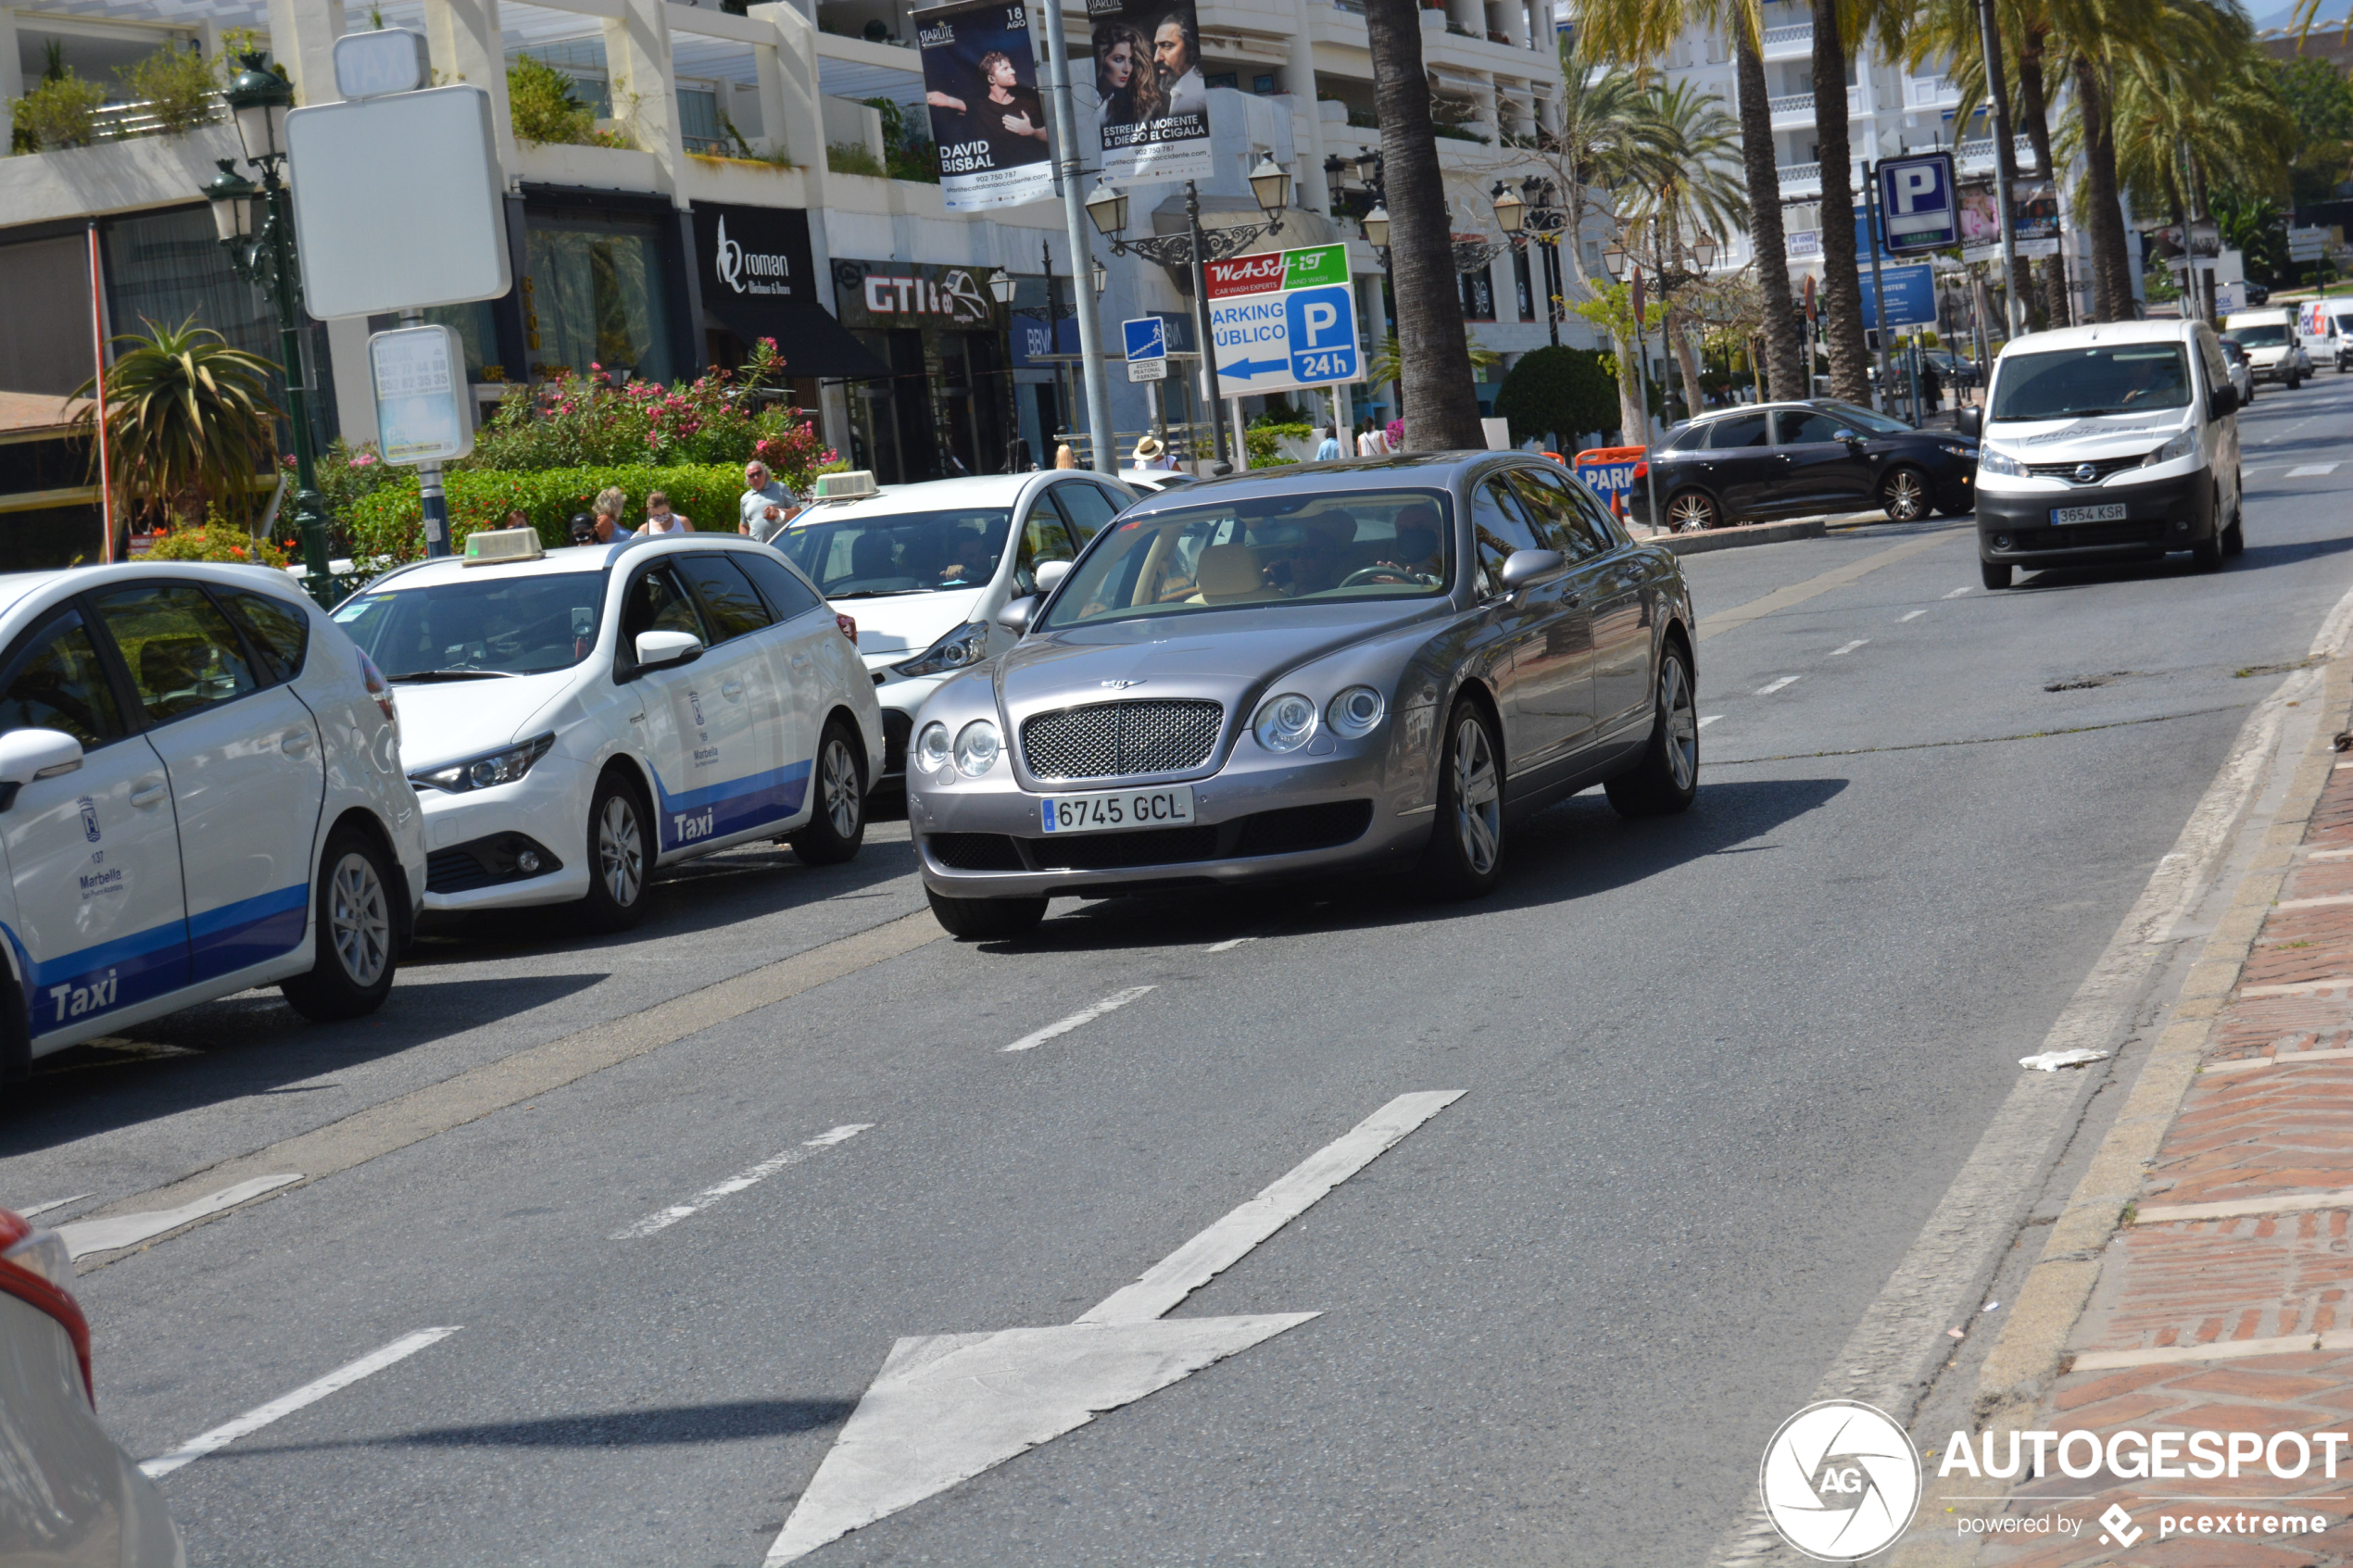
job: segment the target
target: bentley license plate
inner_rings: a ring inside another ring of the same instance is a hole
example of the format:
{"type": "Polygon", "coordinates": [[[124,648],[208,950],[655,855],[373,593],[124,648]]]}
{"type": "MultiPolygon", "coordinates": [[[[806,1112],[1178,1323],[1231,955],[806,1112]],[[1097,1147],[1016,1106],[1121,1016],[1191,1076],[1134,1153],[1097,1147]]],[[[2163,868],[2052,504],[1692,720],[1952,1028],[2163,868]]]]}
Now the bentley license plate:
{"type": "Polygon", "coordinates": [[[2125,521],[2129,512],[2124,504],[2106,505],[2053,508],[2049,516],[2053,525],[2125,521]]]}
{"type": "Polygon", "coordinates": [[[1195,822],[1193,791],[1189,784],[1152,788],[1046,797],[1041,803],[1042,828],[1048,834],[1189,825],[1195,822]]]}

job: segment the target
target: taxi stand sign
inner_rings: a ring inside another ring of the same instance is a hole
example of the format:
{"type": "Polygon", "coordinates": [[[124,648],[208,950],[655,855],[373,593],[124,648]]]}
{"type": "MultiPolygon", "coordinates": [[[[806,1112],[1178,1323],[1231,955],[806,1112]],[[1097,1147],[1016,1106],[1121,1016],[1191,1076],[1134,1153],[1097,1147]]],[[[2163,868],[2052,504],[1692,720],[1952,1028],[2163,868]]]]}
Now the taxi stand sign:
{"type": "Polygon", "coordinates": [[[1165,380],[1167,374],[1168,350],[1165,320],[1157,316],[1124,320],[1123,326],[1128,378],[1131,383],[1165,380]]]}
{"type": "Polygon", "coordinates": [[[462,349],[456,329],[444,325],[420,325],[373,333],[367,342],[376,410],[379,449],[385,462],[406,465],[435,465],[470,455],[474,445],[473,418],[462,349]]]}
{"type": "Polygon", "coordinates": [[[1953,155],[1945,151],[1881,160],[1876,167],[1885,250],[1892,254],[1905,255],[1947,248],[1960,244],[1959,207],[1953,155]]]}

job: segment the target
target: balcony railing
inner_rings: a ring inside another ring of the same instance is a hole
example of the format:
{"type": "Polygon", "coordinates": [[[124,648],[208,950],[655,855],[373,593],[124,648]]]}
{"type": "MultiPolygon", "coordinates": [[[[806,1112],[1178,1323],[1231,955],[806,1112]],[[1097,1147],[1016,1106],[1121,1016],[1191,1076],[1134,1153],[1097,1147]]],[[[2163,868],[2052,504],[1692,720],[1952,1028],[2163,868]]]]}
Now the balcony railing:
{"type": "MultiPolygon", "coordinates": [[[[167,128],[151,101],[134,100],[103,106],[93,116],[93,142],[130,139],[163,133],[167,128]]],[[[214,94],[199,124],[223,119],[224,105],[218,94],[214,94]]]]}
{"type": "MultiPolygon", "coordinates": [[[[1957,163],[1963,169],[1992,167],[1994,161],[1995,143],[1992,137],[1959,142],[1956,147],[1957,163]]],[[[2021,134],[2014,136],[2013,144],[2019,157],[2031,162],[2033,156],[2032,144],[2029,137],[2021,134]]]]}
{"type": "Polygon", "coordinates": [[[1810,51],[1813,31],[1810,22],[1766,29],[1762,34],[1762,46],[1768,55],[1797,52],[1801,50],[1810,51]]]}
{"type": "Polygon", "coordinates": [[[1818,161],[1779,166],[1778,173],[1780,185],[1784,189],[1819,183],[1821,166],[1818,161]]]}
{"type": "MultiPolygon", "coordinates": [[[[1768,101],[1768,113],[1775,118],[1797,115],[1812,116],[1815,107],[1815,94],[1806,93],[1771,97],[1768,101]]],[[[1858,85],[1846,88],[1847,108],[1850,116],[1861,113],[1861,91],[1858,85]]]]}

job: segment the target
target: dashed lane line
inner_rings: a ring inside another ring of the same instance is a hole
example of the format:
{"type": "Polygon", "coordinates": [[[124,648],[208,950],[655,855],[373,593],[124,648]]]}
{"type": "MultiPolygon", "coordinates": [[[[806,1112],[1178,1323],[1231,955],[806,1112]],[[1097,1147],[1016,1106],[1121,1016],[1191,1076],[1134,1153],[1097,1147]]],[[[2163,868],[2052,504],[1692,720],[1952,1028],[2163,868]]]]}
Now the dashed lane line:
{"type": "Polygon", "coordinates": [[[1911,610],[1897,618],[1896,623],[1901,624],[1927,614],[1927,608],[1923,608],[1911,610]]]}
{"type": "Polygon", "coordinates": [[[1703,729],[1722,718],[1723,714],[1715,714],[1702,717],[1697,723],[1697,729],[1703,729]]]}
{"type": "Polygon", "coordinates": [[[847,1141],[873,1127],[871,1123],[842,1124],[775,1155],[719,1184],[706,1189],[683,1203],[665,1208],[612,1235],[612,1240],[627,1240],[649,1236],[723,1200],[761,1183],[779,1172],[847,1141]]]}
{"type": "Polygon", "coordinates": [[[1802,677],[1796,674],[1790,674],[1780,677],[1758,689],[1754,695],[1760,696],[1772,695],[1791,685],[1802,677]]]}
{"type": "Polygon", "coordinates": [[[57,1210],[92,1196],[91,1192],[77,1195],[12,1210],[20,1218],[31,1219],[40,1214],[57,1210]]]}
{"type": "Polygon", "coordinates": [[[1151,984],[1124,989],[1017,1040],[1002,1048],[1003,1052],[1019,1052],[1030,1050],[1137,1000],[1156,988],[1151,984]]]}
{"type": "Polygon", "coordinates": [[[2325,476],[2333,473],[2342,465],[2336,461],[2301,465],[2289,469],[2284,477],[2291,479],[2325,476]]]}
{"type": "Polygon", "coordinates": [[[1835,649],[1828,657],[1833,658],[1842,657],[1868,645],[1869,638],[1856,638],[1835,649]]]}
{"type": "MultiPolygon", "coordinates": [[[[120,1199],[95,1219],[109,1219],[143,1210],[179,1209],[230,1185],[292,1170],[306,1173],[291,1189],[403,1148],[723,1023],[926,946],[945,935],[926,909],[453,1075],[249,1154],[222,1161],[170,1185],[120,1199]]],[[[97,1255],[82,1262],[81,1272],[107,1265],[120,1253],[97,1255]]],[[[200,1224],[216,1216],[208,1212],[188,1222],[200,1224]]]]}
{"type": "Polygon", "coordinates": [[[1255,935],[1244,935],[1227,939],[1209,946],[1203,950],[1211,955],[1230,951],[1246,943],[1260,939],[1255,935]]]}
{"type": "Polygon", "coordinates": [[[227,1445],[429,1347],[459,1331],[459,1325],[429,1328],[411,1333],[305,1386],[200,1435],[165,1455],[140,1463],[139,1469],[151,1479],[160,1478],[227,1445]]]}
{"type": "Polygon", "coordinates": [[[1958,528],[1940,528],[1932,532],[1866,556],[1801,582],[1788,585],[1741,605],[1701,617],[1697,635],[1702,642],[1855,582],[1871,572],[1947,543],[1958,528]]]}
{"type": "Polygon", "coordinates": [[[1964,585],[1942,596],[1946,599],[1957,598],[1974,591],[1970,585],[1964,585]]]}

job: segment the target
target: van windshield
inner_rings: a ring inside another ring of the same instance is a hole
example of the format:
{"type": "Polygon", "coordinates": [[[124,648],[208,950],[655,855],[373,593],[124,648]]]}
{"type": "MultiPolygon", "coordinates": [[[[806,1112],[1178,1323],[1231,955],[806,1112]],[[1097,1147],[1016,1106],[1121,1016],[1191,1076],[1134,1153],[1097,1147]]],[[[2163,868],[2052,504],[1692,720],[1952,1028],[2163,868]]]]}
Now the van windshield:
{"type": "Polygon", "coordinates": [[[2288,329],[2284,323],[2277,322],[2235,325],[2229,329],[2231,335],[2244,345],[2254,347],[2279,346],[2288,342],[2288,329]]]}
{"type": "Polygon", "coordinates": [[[2190,403],[2191,380],[2186,357],[2179,343],[2107,345],[2043,353],[2005,354],[1999,363],[1990,416],[1992,421],[2040,420],[2183,408],[2190,403]]]}

